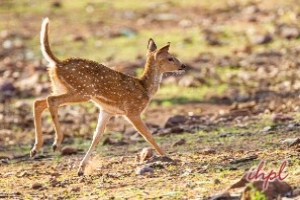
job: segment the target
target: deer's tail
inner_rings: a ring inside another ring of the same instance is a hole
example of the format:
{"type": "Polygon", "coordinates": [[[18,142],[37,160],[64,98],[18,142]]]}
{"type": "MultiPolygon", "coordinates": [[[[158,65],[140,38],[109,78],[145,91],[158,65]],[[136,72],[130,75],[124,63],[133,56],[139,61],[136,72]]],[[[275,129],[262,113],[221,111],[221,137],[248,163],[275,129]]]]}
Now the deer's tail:
{"type": "Polygon", "coordinates": [[[56,57],[55,57],[51,50],[48,38],[48,29],[49,19],[47,18],[45,18],[42,23],[41,31],[40,34],[40,38],[41,50],[44,57],[50,64],[50,66],[56,66],[54,65],[60,62],[60,60],[56,57]]]}

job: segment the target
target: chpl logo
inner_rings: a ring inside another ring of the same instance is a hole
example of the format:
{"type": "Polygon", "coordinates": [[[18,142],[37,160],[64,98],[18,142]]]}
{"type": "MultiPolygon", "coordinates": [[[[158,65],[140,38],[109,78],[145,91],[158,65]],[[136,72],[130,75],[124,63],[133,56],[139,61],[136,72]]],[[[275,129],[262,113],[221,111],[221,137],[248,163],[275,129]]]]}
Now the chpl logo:
{"type": "Polygon", "coordinates": [[[261,161],[257,167],[256,169],[255,167],[249,170],[247,175],[246,178],[249,182],[253,181],[254,180],[262,180],[263,182],[263,188],[265,191],[268,187],[270,182],[271,182],[277,179],[281,181],[282,181],[287,178],[289,174],[285,172],[285,170],[288,164],[288,162],[289,161],[285,160],[281,163],[281,165],[278,171],[271,170],[270,172],[263,171],[263,169],[266,163],[266,161],[261,161]]]}

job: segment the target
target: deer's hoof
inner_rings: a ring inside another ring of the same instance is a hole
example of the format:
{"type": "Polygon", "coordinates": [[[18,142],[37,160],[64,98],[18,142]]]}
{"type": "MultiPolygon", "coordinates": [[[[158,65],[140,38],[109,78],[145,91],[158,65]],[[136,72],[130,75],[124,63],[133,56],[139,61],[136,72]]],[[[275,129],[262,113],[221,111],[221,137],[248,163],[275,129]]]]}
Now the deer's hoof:
{"type": "Polygon", "coordinates": [[[36,154],[37,153],[36,150],[31,150],[30,153],[30,157],[34,157],[36,154]]]}
{"type": "Polygon", "coordinates": [[[84,174],[84,172],[82,168],[80,167],[77,174],[79,175],[77,176],[83,176],[84,174]]]}
{"type": "Polygon", "coordinates": [[[54,143],[52,147],[53,151],[54,153],[57,149],[57,145],[55,144],[54,143]]]}

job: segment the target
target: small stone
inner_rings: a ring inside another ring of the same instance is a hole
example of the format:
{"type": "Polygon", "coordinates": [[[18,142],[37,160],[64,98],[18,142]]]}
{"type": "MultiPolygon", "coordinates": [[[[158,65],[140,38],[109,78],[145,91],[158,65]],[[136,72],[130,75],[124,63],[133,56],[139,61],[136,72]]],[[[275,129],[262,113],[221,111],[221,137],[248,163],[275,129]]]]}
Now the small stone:
{"type": "Polygon", "coordinates": [[[201,152],[205,155],[214,154],[216,153],[216,150],[211,148],[206,148],[208,149],[205,149],[201,152]]]}
{"type": "Polygon", "coordinates": [[[288,146],[293,147],[291,146],[295,146],[299,144],[300,144],[300,138],[288,138],[283,141],[281,142],[284,144],[288,144],[288,146]]]}
{"type": "Polygon", "coordinates": [[[215,185],[220,184],[221,184],[221,181],[219,179],[215,179],[214,182],[215,185]]]}
{"type": "Polygon", "coordinates": [[[287,129],[289,131],[290,131],[294,130],[295,126],[295,124],[288,124],[287,129]]]}
{"type": "Polygon", "coordinates": [[[226,133],[220,133],[219,137],[223,138],[224,137],[228,137],[232,135],[232,133],[230,132],[226,133]]]}
{"type": "Polygon", "coordinates": [[[32,189],[41,189],[43,186],[43,184],[39,183],[35,183],[33,184],[32,185],[32,189]]]}
{"type": "Polygon", "coordinates": [[[172,147],[174,147],[182,145],[186,143],[186,140],[182,138],[182,139],[179,140],[172,144],[172,147]]]}
{"type": "Polygon", "coordinates": [[[70,190],[73,192],[78,192],[82,189],[78,186],[76,187],[74,187],[70,190]]]}
{"type": "Polygon", "coordinates": [[[283,122],[293,120],[293,118],[287,115],[281,114],[277,114],[273,116],[273,122],[283,122]]]}
{"type": "Polygon", "coordinates": [[[72,36],[72,41],[85,41],[85,40],[84,36],[76,34],[72,36]]]}
{"type": "Polygon", "coordinates": [[[12,92],[16,89],[15,88],[14,85],[10,82],[2,82],[4,83],[0,83],[0,92],[9,92],[7,91],[12,92]]]}
{"type": "Polygon", "coordinates": [[[251,199],[252,194],[254,193],[253,188],[253,187],[257,190],[261,192],[265,195],[267,199],[277,199],[280,197],[291,196],[292,192],[292,188],[287,182],[278,180],[278,179],[273,180],[275,181],[269,182],[268,188],[264,188],[264,181],[260,181],[262,180],[252,182],[252,186],[248,186],[244,189],[241,200],[242,199],[251,199]]]}
{"type": "Polygon", "coordinates": [[[153,174],[154,172],[153,168],[145,166],[140,166],[138,167],[137,167],[135,172],[137,176],[138,175],[143,175],[147,173],[153,174]]]}
{"type": "Polygon", "coordinates": [[[300,196],[300,188],[297,188],[293,190],[293,196],[295,197],[300,196]]]}
{"type": "Polygon", "coordinates": [[[168,118],[167,122],[166,122],[164,127],[167,128],[171,128],[175,126],[178,126],[179,124],[183,124],[187,121],[187,117],[183,115],[177,115],[173,116],[169,118],[168,118]]]}
{"type": "Polygon", "coordinates": [[[77,148],[69,146],[66,146],[61,149],[61,154],[64,155],[72,155],[77,153],[77,148]]]}
{"type": "Polygon", "coordinates": [[[272,128],[271,126],[267,126],[265,127],[260,131],[265,132],[267,132],[273,129],[272,128]]]}
{"type": "Polygon", "coordinates": [[[172,127],[170,131],[172,132],[170,133],[183,133],[184,131],[184,129],[179,126],[174,126],[176,127],[172,127]]]}
{"type": "Polygon", "coordinates": [[[288,39],[294,39],[299,37],[300,35],[300,30],[296,27],[289,27],[285,26],[281,28],[281,34],[280,32],[281,37],[288,39]]]}
{"type": "Polygon", "coordinates": [[[51,6],[55,8],[61,8],[62,7],[62,3],[59,1],[54,1],[51,6]]]}
{"type": "Polygon", "coordinates": [[[230,193],[228,192],[223,192],[225,193],[218,194],[214,196],[211,197],[210,200],[218,200],[231,199],[230,193]]]}
{"type": "Polygon", "coordinates": [[[167,156],[155,156],[151,157],[148,161],[147,159],[147,163],[161,162],[170,163],[174,163],[178,162],[178,160],[174,160],[171,158],[167,156]]]}
{"type": "Polygon", "coordinates": [[[256,45],[261,44],[267,44],[271,42],[272,42],[273,39],[271,35],[267,34],[265,35],[258,35],[253,38],[252,39],[252,43],[254,44],[258,44],[256,45]]]}

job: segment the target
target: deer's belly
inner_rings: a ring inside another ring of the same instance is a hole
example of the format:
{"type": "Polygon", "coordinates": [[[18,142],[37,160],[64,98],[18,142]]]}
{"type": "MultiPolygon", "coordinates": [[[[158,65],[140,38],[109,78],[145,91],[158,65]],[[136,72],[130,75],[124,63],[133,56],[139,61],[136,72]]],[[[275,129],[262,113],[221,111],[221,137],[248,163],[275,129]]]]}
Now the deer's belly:
{"type": "Polygon", "coordinates": [[[99,98],[93,98],[92,101],[93,102],[102,109],[112,114],[117,115],[124,115],[125,113],[125,112],[122,107],[122,105],[118,105],[115,103],[108,100],[103,99],[99,98]]]}

